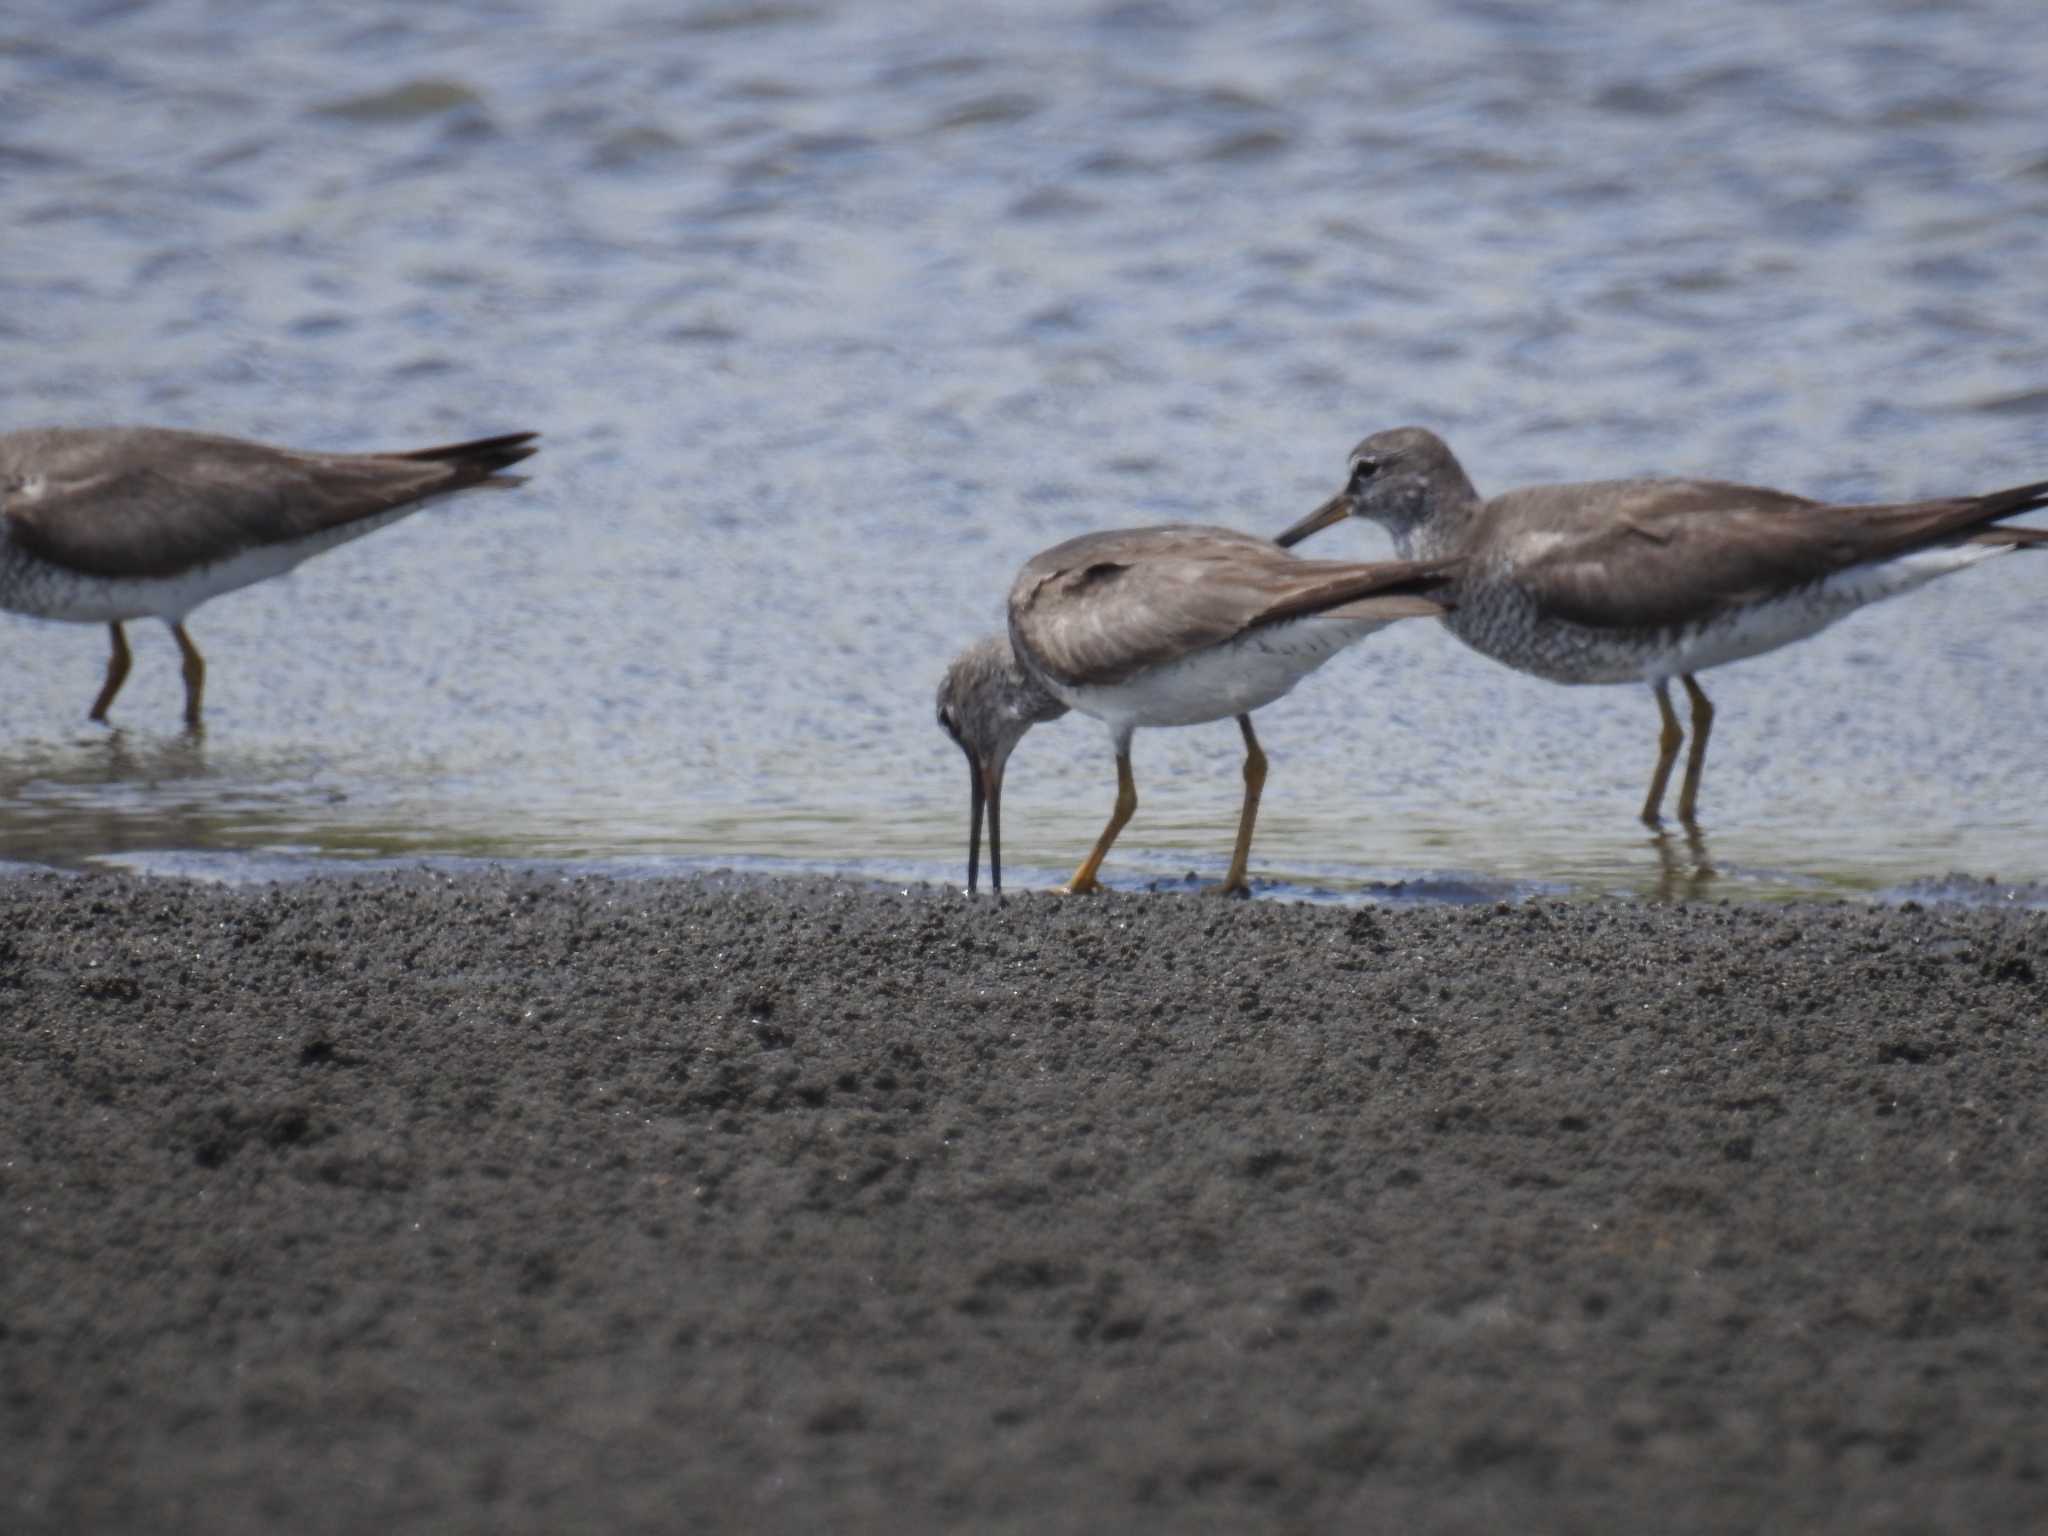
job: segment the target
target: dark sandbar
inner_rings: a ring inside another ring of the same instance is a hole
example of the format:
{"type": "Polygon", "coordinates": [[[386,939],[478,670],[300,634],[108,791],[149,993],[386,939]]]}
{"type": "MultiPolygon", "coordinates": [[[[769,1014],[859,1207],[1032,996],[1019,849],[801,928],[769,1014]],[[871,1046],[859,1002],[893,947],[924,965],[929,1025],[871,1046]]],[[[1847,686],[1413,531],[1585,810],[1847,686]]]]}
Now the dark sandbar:
{"type": "Polygon", "coordinates": [[[2048,1498],[2048,914],[1546,903],[1500,909],[1351,911],[1168,898],[965,900],[817,882],[567,882],[486,874],[222,889],[114,876],[0,879],[0,1526],[12,1530],[1401,1530],[2040,1529],[2048,1498]]]}

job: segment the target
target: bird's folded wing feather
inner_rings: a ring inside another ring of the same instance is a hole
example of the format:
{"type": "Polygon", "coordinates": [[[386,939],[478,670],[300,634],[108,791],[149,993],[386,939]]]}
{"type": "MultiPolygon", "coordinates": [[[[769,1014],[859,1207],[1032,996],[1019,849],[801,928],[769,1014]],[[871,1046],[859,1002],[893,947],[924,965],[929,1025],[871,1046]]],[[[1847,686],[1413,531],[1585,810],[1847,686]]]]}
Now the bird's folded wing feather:
{"type": "Polygon", "coordinates": [[[1709,482],[1674,481],[1568,488],[1579,495],[1568,505],[1553,486],[1512,493],[1491,503],[1488,512],[1517,528],[1508,559],[1514,580],[1544,616],[1596,628],[1680,628],[1712,620],[1747,604],[1781,596],[1851,567],[1965,536],[1993,520],[2037,504],[2039,486],[1985,496],[1880,506],[1834,506],[1757,488],[1709,482]]]}
{"type": "MultiPolygon", "coordinates": [[[[1399,562],[1375,564],[1299,560],[1266,540],[1206,527],[1170,527],[1082,537],[1028,561],[1011,592],[1010,613],[1014,643],[1037,667],[1068,686],[1106,686],[1204,649],[1229,642],[1253,628],[1317,614],[1382,593],[1390,603],[1449,584],[1439,566],[1399,562]]],[[[1432,604],[1418,606],[1417,613],[1441,611],[1432,604]]]]}
{"type": "Polygon", "coordinates": [[[403,456],[301,454],[236,440],[140,429],[112,434],[79,434],[72,442],[56,436],[26,473],[16,467],[13,485],[0,485],[9,537],[32,554],[106,578],[166,576],[261,545],[291,540],[345,524],[475,480],[477,476],[459,463],[403,456]]]}

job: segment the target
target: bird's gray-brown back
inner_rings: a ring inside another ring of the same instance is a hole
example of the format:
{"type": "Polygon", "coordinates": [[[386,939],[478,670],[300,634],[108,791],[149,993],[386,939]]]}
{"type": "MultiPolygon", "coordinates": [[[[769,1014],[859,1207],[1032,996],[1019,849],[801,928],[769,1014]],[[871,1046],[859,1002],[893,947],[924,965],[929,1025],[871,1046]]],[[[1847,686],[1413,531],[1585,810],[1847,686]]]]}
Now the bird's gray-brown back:
{"type": "Polygon", "coordinates": [[[1285,622],[1385,595],[1385,619],[1442,612],[1426,595],[1449,585],[1445,563],[1305,561],[1256,536],[1203,525],[1165,525],[1084,535],[1046,550],[1025,563],[1008,598],[1011,634],[1017,653],[1045,675],[1069,686],[1111,686],[1147,669],[1235,639],[1259,626],[1285,622]]]}
{"type": "Polygon", "coordinates": [[[517,484],[497,472],[533,453],[531,432],[398,453],[332,454],[302,452],[227,437],[150,427],[41,428],[0,435],[0,514],[7,542],[24,554],[83,576],[104,579],[169,577],[254,547],[305,538],[436,495],[475,486],[517,484]]]}
{"type": "Polygon", "coordinates": [[[1487,504],[1485,521],[1498,536],[1491,546],[1546,613],[1574,622],[1604,627],[1681,626],[1707,622],[1736,609],[1797,590],[1856,565],[1885,560],[1962,535],[2037,503],[2039,485],[1987,496],[1875,505],[1831,505],[1772,490],[1729,483],[1673,480],[1594,483],[1513,491],[1487,504]]]}

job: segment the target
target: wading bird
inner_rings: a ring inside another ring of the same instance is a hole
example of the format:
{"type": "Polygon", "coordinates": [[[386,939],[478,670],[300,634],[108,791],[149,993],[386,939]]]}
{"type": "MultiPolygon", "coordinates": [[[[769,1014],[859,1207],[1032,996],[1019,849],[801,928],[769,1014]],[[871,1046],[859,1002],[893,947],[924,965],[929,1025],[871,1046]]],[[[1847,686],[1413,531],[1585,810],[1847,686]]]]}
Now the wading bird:
{"type": "Polygon", "coordinates": [[[984,808],[990,829],[991,884],[1000,888],[1000,801],[1005,763],[1029,727],[1076,709],[1105,723],[1116,755],[1118,790],[1114,811],[1093,848],[1064,889],[1071,894],[1097,891],[1099,866],[1137,806],[1129,743],[1138,726],[1178,726],[1235,717],[1245,742],[1244,795],[1236,842],[1227,875],[1211,892],[1249,895],[1246,867],[1267,764],[1249,717],[1341,650],[1401,618],[1440,616],[1454,561],[1356,563],[1300,560],[1263,539],[1221,528],[1177,525],[1084,535],[1047,550],[1025,564],[1009,592],[1009,633],[977,642],[951,664],[937,692],[938,722],[969,758],[971,801],[968,890],[975,890],[984,808]]]}

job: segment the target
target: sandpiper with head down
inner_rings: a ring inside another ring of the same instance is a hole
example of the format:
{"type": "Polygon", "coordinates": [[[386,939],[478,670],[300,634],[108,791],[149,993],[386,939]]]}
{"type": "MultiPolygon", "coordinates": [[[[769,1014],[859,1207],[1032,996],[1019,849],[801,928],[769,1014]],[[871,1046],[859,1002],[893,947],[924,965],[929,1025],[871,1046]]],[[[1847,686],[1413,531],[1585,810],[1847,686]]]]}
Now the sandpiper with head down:
{"type": "Polygon", "coordinates": [[[938,720],[969,760],[971,793],[969,891],[975,890],[983,808],[989,823],[992,885],[1000,892],[999,813],[1004,768],[1011,750],[1030,727],[1076,709],[1105,723],[1117,757],[1118,795],[1108,824],[1064,890],[1094,893],[1105,855],[1137,806],[1129,743],[1137,726],[1173,726],[1236,718],[1245,743],[1244,794],[1236,843],[1225,879],[1210,892],[1249,895],[1246,867],[1267,764],[1249,718],[1342,649],[1398,619],[1441,615],[1454,561],[1356,563],[1300,560],[1265,540],[1217,527],[1173,525],[1085,535],[1047,550],[1024,564],[1009,594],[1009,634],[979,641],[954,661],[937,691],[938,720]]]}
{"type": "Polygon", "coordinates": [[[1466,557],[1445,623],[1468,645],[1512,667],[1561,683],[1648,683],[1663,721],[1656,766],[1641,816],[1655,827],[1683,734],[1667,688],[1675,676],[1692,702],[1692,741],[1678,803],[1679,820],[1694,827],[1700,778],[1714,711],[1695,674],[1811,636],[1856,609],[2014,549],[2048,544],[2048,529],[2010,526],[2001,520],[2048,504],[2048,481],[1975,496],[1875,505],[1828,504],[1756,486],[1692,479],[1637,479],[1535,486],[1482,500],[1446,444],[1426,429],[1407,427],[1369,436],[1352,451],[1345,487],[1276,541],[1286,547],[1349,515],[1379,523],[1405,558],[1466,557]]]}
{"type": "Polygon", "coordinates": [[[499,473],[535,452],[530,431],[415,451],[358,454],[302,452],[221,436],[143,427],[33,429],[0,435],[0,608],[40,618],[108,624],[113,652],[89,718],[103,721],[131,666],[123,622],[153,616],[168,624],[182,654],[188,729],[200,727],[205,667],[183,623],[195,607],[216,596],[283,573],[306,558],[395,521],[431,499],[467,489],[517,486],[521,478],[499,473]]]}

